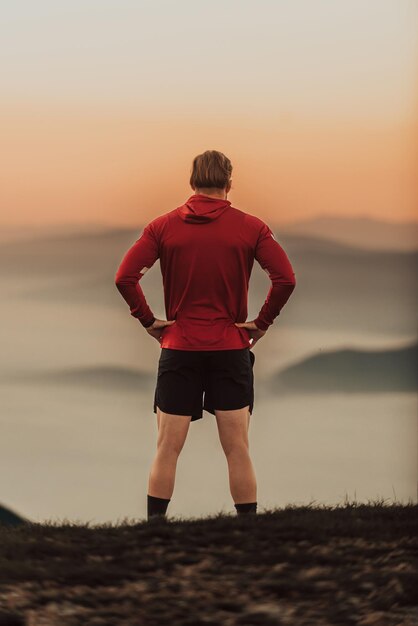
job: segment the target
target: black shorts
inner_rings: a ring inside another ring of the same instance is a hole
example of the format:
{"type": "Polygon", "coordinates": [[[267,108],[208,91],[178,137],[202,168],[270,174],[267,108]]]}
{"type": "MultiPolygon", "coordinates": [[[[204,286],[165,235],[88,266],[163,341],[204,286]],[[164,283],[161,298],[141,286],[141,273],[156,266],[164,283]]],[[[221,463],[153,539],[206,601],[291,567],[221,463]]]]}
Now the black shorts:
{"type": "Polygon", "coordinates": [[[255,360],[255,353],[248,347],[243,349],[223,350],[197,351],[162,348],[158,364],[158,370],[154,401],[154,413],[157,413],[157,405],[164,412],[180,415],[192,415],[191,421],[201,419],[205,410],[215,415],[215,409],[224,410],[230,410],[242,408],[249,405],[250,414],[252,414],[254,403],[254,383],[253,368],[255,360]]]}

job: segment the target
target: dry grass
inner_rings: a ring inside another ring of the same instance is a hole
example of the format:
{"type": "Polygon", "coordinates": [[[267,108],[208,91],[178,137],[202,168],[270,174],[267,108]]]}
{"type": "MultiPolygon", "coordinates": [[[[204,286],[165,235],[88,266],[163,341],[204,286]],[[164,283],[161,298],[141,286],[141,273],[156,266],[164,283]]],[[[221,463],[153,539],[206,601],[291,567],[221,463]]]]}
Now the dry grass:
{"type": "Polygon", "coordinates": [[[175,519],[154,519],[150,522],[133,520],[93,526],[67,521],[0,528],[0,626],[159,626],[165,624],[172,626],[255,626],[351,624],[369,626],[418,625],[416,594],[418,587],[418,504],[390,504],[380,501],[368,504],[346,503],[341,506],[290,506],[245,516],[219,514],[209,518],[175,519]]]}

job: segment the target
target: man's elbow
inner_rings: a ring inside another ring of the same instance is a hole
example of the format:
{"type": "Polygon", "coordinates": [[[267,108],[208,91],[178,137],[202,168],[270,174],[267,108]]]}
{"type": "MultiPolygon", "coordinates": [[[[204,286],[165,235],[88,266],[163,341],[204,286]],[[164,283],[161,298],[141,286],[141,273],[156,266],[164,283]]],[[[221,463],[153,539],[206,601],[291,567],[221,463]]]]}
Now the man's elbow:
{"type": "Polygon", "coordinates": [[[291,272],[286,274],[282,274],[277,282],[282,286],[284,286],[288,287],[290,291],[293,291],[296,285],[296,278],[294,273],[292,272],[291,272]]]}
{"type": "Polygon", "coordinates": [[[128,276],[121,271],[119,270],[115,273],[114,282],[117,288],[131,283],[132,282],[128,276]]]}
{"type": "Polygon", "coordinates": [[[296,286],[296,281],[294,276],[290,278],[286,284],[289,295],[290,296],[293,292],[296,286]]]}

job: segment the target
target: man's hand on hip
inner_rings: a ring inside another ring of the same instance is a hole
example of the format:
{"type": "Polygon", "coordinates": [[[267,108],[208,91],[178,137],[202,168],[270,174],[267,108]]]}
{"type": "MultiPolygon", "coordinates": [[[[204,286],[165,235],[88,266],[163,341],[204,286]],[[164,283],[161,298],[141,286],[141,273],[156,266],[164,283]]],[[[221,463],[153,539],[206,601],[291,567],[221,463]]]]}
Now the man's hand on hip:
{"type": "Polygon", "coordinates": [[[162,338],[162,329],[168,326],[173,324],[176,320],[169,321],[165,320],[161,320],[156,318],[152,325],[144,329],[160,343],[162,338]]]}
{"type": "Polygon", "coordinates": [[[262,330],[257,328],[253,320],[249,322],[239,323],[235,323],[236,327],[245,328],[249,334],[252,339],[251,348],[255,345],[257,341],[265,335],[267,331],[262,330]]]}

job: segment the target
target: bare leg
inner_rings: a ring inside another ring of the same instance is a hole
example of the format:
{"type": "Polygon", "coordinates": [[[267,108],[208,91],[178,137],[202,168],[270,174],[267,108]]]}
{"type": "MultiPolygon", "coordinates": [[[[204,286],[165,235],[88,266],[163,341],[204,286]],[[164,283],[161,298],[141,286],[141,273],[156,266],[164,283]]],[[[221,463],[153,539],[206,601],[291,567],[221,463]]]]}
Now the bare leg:
{"type": "Polygon", "coordinates": [[[157,447],[157,451],[151,467],[148,485],[148,494],[155,497],[169,499],[172,495],[174,489],[176,468],[179,455],[184,445],[190,424],[191,416],[169,414],[162,411],[157,406],[157,422],[158,428],[157,447]]]}
{"type": "Polygon", "coordinates": [[[248,430],[250,417],[249,406],[240,409],[227,411],[221,410],[215,410],[220,440],[228,463],[230,491],[235,504],[243,503],[256,502],[257,498],[257,486],[255,473],[249,452],[248,430]]]}

